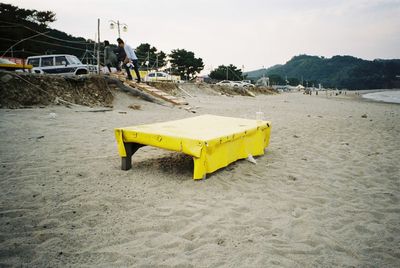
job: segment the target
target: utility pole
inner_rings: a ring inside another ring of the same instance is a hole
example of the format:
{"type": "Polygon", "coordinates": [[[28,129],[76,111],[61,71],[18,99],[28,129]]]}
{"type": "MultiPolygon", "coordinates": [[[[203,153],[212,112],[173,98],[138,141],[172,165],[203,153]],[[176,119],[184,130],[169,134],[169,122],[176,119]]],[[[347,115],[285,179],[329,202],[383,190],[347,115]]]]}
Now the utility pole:
{"type": "Polygon", "coordinates": [[[148,53],[147,57],[148,61],[147,65],[147,69],[149,72],[150,60],[150,51],[148,51],[147,55],[148,53]]]}
{"type": "Polygon", "coordinates": [[[120,39],[120,26],[119,21],[117,21],[118,29],[118,36],[120,39]]]}
{"type": "MultiPolygon", "coordinates": [[[[96,51],[96,46],[97,46],[96,42],[97,38],[97,33],[95,33],[95,35],[93,45],[93,53],[91,57],[91,61],[90,64],[94,64],[94,60],[96,54],[97,56],[96,51]]],[[[89,64],[89,59],[87,59],[86,64],[89,64]]]]}
{"type": "Polygon", "coordinates": [[[158,72],[158,54],[156,54],[156,69],[158,72]]]}
{"type": "Polygon", "coordinates": [[[98,43],[97,58],[97,74],[100,74],[100,20],[98,17],[98,43]]]}

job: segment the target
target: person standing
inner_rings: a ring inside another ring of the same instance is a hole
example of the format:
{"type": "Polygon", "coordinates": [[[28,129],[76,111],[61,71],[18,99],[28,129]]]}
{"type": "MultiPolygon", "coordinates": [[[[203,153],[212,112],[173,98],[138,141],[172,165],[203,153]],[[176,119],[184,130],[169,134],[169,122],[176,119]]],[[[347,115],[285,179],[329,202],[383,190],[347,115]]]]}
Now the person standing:
{"type": "Polygon", "coordinates": [[[132,77],[130,72],[130,68],[133,64],[133,68],[135,71],[138,84],[141,80],[139,70],[138,59],[134,51],[129,45],[125,44],[123,40],[120,38],[117,39],[118,45],[119,47],[124,48],[126,55],[124,62],[124,67],[127,73],[127,79],[132,81],[132,77]]]}
{"type": "Polygon", "coordinates": [[[117,57],[112,48],[108,40],[105,40],[104,43],[105,46],[104,51],[104,62],[108,69],[111,74],[111,67],[117,67],[117,71],[119,69],[117,65],[117,57]]]}

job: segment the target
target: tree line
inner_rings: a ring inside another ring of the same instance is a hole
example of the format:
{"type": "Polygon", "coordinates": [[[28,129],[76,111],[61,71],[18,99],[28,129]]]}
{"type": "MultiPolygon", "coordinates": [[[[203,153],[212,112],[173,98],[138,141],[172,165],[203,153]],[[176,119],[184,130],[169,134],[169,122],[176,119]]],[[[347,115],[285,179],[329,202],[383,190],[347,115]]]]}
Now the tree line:
{"type": "Polygon", "coordinates": [[[247,76],[243,74],[242,70],[232,64],[228,64],[230,65],[221,65],[219,66],[215,69],[210,72],[209,76],[211,79],[220,80],[226,80],[237,81],[244,80],[247,76]]]}

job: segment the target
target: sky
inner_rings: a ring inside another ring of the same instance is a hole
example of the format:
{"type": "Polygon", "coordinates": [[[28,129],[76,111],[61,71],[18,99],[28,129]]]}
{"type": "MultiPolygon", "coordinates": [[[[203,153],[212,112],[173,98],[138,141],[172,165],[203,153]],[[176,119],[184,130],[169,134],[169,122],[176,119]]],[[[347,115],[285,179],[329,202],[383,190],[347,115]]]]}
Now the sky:
{"type": "Polygon", "coordinates": [[[69,0],[62,1],[48,0],[15,0],[2,2],[12,4],[22,8],[56,12],[57,21],[49,26],[76,36],[94,39],[97,31],[97,19],[100,18],[100,39],[115,43],[119,31],[110,28],[110,19],[128,25],[128,32],[121,31],[121,37],[134,48],[141,43],[148,43],[167,53],[174,49],[185,49],[194,52],[196,57],[202,58],[205,65],[204,72],[207,73],[221,65],[233,64],[244,71],[249,71],[284,63],[296,55],[303,54],[331,57],[335,55],[349,55],[369,60],[400,58],[400,0],[235,0],[154,0],[150,1],[124,0],[69,0]]]}

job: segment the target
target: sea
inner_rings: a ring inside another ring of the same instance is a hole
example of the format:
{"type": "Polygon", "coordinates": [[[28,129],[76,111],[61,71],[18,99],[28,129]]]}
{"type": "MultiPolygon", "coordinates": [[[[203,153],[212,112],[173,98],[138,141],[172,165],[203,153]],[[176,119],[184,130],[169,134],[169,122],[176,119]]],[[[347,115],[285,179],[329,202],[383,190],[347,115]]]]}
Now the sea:
{"type": "Polygon", "coordinates": [[[362,97],[368,99],[376,101],[384,102],[389,103],[396,103],[400,104],[400,90],[383,90],[381,91],[363,94],[362,97]]]}

